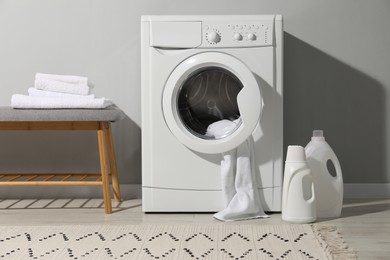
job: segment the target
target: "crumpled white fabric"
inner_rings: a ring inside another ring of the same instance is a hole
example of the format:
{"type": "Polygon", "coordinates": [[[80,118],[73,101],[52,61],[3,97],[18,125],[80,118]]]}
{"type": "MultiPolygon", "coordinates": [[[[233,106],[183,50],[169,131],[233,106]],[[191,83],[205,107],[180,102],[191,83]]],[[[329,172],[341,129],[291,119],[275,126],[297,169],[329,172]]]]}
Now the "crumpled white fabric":
{"type": "Polygon", "coordinates": [[[209,137],[213,137],[216,139],[224,138],[225,137],[232,133],[237,128],[240,121],[240,119],[235,119],[237,120],[232,121],[225,119],[221,120],[213,123],[208,126],[207,131],[205,135],[209,137]]]}
{"type": "MultiPolygon", "coordinates": [[[[254,149],[253,140],[250,138],[235,149],[231,151],[224,153],[221,162],[221,170],[222,190],[225,207],[223,210],[214,214],[215,218],[222,221],[232,221],[259,218],[264,218],[268,217],[264,212],[260,199],[260,197],[256,183],[254,153],[254,149]]],[[[218,136],[225,135],[228,129],[234,129],[238,126],[236,121],[222,120],[212,124],[208,129],[208,135],[212,135],[218,138],[218,136]]]]}

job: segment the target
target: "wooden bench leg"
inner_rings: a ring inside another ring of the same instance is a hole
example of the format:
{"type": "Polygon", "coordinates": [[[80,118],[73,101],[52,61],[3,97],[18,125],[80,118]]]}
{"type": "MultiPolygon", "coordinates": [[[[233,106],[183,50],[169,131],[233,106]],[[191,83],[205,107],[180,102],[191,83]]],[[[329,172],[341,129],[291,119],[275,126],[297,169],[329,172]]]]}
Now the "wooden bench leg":
{"type": "Polygon", "coordinates": [[[106,150],[107,152],[106,146],[107,148],[105,137],[105,131],[104,122],[99,122],[99,128],[97,132],[98,138],[99,151],[100,161],[102,179],[103,185],[102,189],[103,189],[104,203],[105,213],[109,215],[112,211],[111,201],[110,194],[110,183],[108,171],[107,157],[106,150]]]}
{"type": "Polygon", "coordinates": [[[108,148],[109,157],[111,174],[114,197],[117,202],[121,202],[121,196],[117,169],[115,156],[115,152],[113,143],[113,139],[112,135],[111,126],[110,122],[106,122],[106,137],[108,148]]]}

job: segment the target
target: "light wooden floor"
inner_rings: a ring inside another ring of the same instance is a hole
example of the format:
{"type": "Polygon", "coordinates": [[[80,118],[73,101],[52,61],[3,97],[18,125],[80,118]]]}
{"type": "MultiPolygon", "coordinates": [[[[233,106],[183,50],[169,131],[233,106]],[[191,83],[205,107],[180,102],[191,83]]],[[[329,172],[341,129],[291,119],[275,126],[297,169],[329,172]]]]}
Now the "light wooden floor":
{"type": "MultiPolygon", "coordinates": [[[[141,200],[128,200],[116,205],[113,201],[114,213],[110,215],[104,214],[103,199],[84,199],[30,200],[24,200],[0,200],[0,225],[54,225],[77,224],[97,224],[101,225],[120,224],[149,224],[168,223],[172,224],[199,223],[218,223],[209,213],[196,214],[192,213],[186,214],[181,213],[173,214],[142,214],[141,200]]],[[[383,200],[350,200],[345,202],[341,218],[334,219],[321,219],[317,221],[318,224],[331,225],[337,226],[347,243],[357,251],[359,259],[373,260],[378,259],[390,259],[390,199],[383,200]]],[[[280,214],[272,214],[271,218],[236,222],[226,224],[247,224],[251,225],[286,224],[281,219],[280,214]]]]}

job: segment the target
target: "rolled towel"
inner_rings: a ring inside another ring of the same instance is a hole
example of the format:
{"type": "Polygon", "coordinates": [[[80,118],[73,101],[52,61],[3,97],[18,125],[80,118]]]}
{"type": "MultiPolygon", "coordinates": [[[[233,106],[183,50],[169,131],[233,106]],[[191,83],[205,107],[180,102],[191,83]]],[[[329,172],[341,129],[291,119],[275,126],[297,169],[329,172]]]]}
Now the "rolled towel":
{"type": "Polygon", "coordinates": [[[80,95],[72,94],[57,92],[41,90],[34,88],[29,88],[28,90],[29,96],[36,97],[44,97],[63,98],[67,98],[65,97],[72,98],[79,98],[94,99],[95,97],[95,95],[94,94],[84,95],[80,95]]]}
{"type": "Polygon", "coordinates": [[[67,83],[55,80],[42,78],[36,78],[35,81],[34,87],[41,90],[57,92],[73,94],[82,95],[88,95],[90,90],[87,84],[79,84],[67,83]]]}
{"type": "Polygon", "coordinates": [[[74,109],[78,108],[93,109],[102,109],[112,105],[112,101],[108,100],[104,98],[88,99],[82,98],[62,98],[40,97],[34,97],[23,95],[17,94],[13,94],[11,100],[11,108],[34,109],[74,109]]]}
{"type": "Polygon", "coordinates": [[[86,77],[77,76],[69,75],[60,75],[52,74],[36,73],[35,78],[36,79],[50,79],[67,83],[78,84],[83,84],[88,85],[88,78],[86,77]]]}

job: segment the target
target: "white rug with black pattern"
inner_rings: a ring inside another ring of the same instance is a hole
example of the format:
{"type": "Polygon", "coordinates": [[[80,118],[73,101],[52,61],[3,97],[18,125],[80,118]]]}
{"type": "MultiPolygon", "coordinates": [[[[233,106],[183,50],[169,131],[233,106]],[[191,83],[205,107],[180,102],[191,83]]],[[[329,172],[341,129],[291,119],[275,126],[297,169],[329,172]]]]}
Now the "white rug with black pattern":
{"type": "Polygon", "coordinates": [[[221,259],[320,259],[355,259],[355,254],[345,244],[334,227],[318,227],[314,225],[233,225],[229,224],[203,225],[142,225],[135,225],[113,226],[115,225],[88,226],[0,226],[0,259],[124,259],[221,259]]]}

